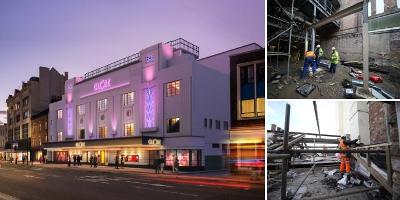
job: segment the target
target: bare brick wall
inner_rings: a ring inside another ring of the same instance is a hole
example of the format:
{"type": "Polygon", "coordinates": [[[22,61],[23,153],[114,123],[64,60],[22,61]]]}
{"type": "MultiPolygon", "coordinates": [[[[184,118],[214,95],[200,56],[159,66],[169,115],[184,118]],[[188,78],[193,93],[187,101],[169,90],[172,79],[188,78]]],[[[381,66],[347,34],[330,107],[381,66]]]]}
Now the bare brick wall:
{"type": "Polygon", "coordinates": [[[371,144],[387,143],[385,142],[387,142],[385,122],[384,113],[384,106],[388,106],[388,112],[389,132],[391,142],[397,142],[399,141],[398,134],[398,129],[395,104],[394,103],[390,104],[386,104],[381,102],[369,102],[369,114],[370,132],[370,136],[371,144]]]}

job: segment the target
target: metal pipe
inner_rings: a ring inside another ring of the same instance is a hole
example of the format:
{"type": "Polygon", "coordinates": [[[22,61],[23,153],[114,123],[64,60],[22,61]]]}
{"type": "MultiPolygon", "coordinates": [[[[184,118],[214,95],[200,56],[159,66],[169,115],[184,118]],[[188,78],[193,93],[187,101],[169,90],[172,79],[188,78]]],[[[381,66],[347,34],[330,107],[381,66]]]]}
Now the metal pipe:
{"type": "Polygon", "coordinates": [[[364,0],[362,8],[363,8],[363,18],[362,16],[363,22],[362,32],[363,42],[362,46],[363,48],[363,76],[364,88],[366,92],[369,92],[369,44],[368,25],[368,0],[364,0]]]}
{"type": "MultiPolygon", "coordinates": [[[[319,136],[319,135],[323,136],[332,137],[341,137],[340,135],[336,135],[322,134],[311,133],[295,132],[289,132],[289,135],[294,134],[300,134],[311,135],[315,135],[319,136]]],[[[283,134],[283,132],[271,131],[273,130],[267,130],[267,133],[275,133],[275,135],[279,135],[278,136],[283,134]]]]}
{"type": "MultiPolygon", "coordinates": [[[[351,149],[347,150],[331,149],[291,149],[292,150],[288,150],[286,153],[294,154],[295,153],[384,153],[385,151],[386,150],[378,149],[351,149]]],[[[267,153],[284,153],[283,150],[267,150],[267,153]]]]}
{"type": "Polygon", "coordinates": [[[278,159],[289,158],[292,156],[289,154],[267,154],[266,158],[269,159],[278,159]]]}
{"type": "MultiPolygon", "coordinates": [[[[292,140],[288,143],[288,147],[292,146],[292,145],[302,139],[305,135],[302,135],[292,140]]],[[[283,148],[283,146],[276,148],[276,150],[282,150],[283,148]]]]}
{"type": "Polygon", "coordinates": [[[307,52],[308,50],[308,30],[309,29],[305,28],[305,51],[303,52],[307,52]]]}
{"type": "Polygon", "coordinates": [[[321,138],[320,130],[319,121],[317,109],[317,106],[316,101],[313,101],[314,110],[317,124],[319,136],[321,138]]]}
{"type": "Polygon", "coordinates": [[[290,75],[290,67],[291,51],[291,43],[292,37],[293,21],[293,12],[294,4],[294,0],[292,0],[291,15],[291,20],[290,18],[291,23],[289,32],[289,36],[288,51],[288,56],[287,73],[287,77],[291,76],[290,75]]]}
{"type": "Polygon", "coordinates": [[[316,165],[316,163],[314,163],[310,170],[309,170],[305,176],[302,181],[296,189],[294,193],[292,194],[295,195],[300,188],[301,186],[305,181],[310,173],[314,168],[316,165]]]}
{"type": "Polygon", "coordinates": [[[372,149],[350,149],[346,150],[332,149],[312,149],[306,150],[308,149],[293,149],[289,151],[291,152],[289,153],[384,153],[385,151],[386,150],[372,149]]]}
{"type": "MultiPolygon", "coordinates": [[[[311,28],[311,50],[314,51],[315,49],[315,28],[311,28]]],[[[314,23],[316,20],[316,6],[314,5],[313,20],[314,23]]]]}
{"type": "Polygon", "coordinates": [[[268,41],[266,42],[269,43],[270,43],[277,38],[286,32],[292,29],[292,24],[290,27],[280,33],[275,36],[274,35],[271,39],[270,37],[268,41]]]}
{"type": "Polygon", "coordinates": [[[373,190],[379,189],[381,187],[374,187],[370,188],[362,189],[354,191],[341,192],[328,195],[318,196],[319,197],[306,198],[302,200],[322,200],[334,198],[339,197],[341,197],[354,194],[361,193],[373,190]]]}
{"type": "MultiPolygon", "coordinates": [[[[281,190],[281,199],[284,200],[286,199],[287,178],[288,164],[288,158],[284,158],[282,162],[282,172],[281,179],[282,183],[281,190]]],[[[285,123],[284,136],[283,149],[283,153],[286,154],[287,154],[288,150],[288,135],[289,131],[290,115],[290,105],[288,104],[286,104],[285,123]]]]}
{"type": "MultiPolygon", "coordinates": [[[[324,25],[339,19],[355,13],[359,12],[363,10],[363,4],[364,3],[360,2],[355,4],[354,5],[337,12],[334,14],[328,17],[324,18],[308,27],[309,28],[318,28],[324,25]]],[[[368,18],[368,14],[367,12],[367,16],[368,18]]],[[[368,11],[368,6],[367,9],[368,11]]],[[[365,1],[367,0],[363,0],[365,1]]]]}

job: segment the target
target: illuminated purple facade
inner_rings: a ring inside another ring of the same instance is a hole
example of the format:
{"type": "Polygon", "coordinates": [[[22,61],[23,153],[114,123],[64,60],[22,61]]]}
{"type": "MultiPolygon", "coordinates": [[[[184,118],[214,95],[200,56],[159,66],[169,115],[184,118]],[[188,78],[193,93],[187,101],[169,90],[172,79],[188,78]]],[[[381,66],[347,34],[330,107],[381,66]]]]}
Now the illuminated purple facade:
{"type": "MultiPolygon", "coordinates": [[[[229,139],[228,130],[230,122],[229,99],[229,71],[221,73],[220,69],[214,69],[214,65],[205,65],[201,63],[208,59],[198,60],[198,47],[182,39],[156,44],[137,53],[98,69],[88,72],[84,77],[74,78],[65,81],[66,93],[63,100],[50,104],[49,117],[49,141],[46,145],[50,160],[56,162],[65,162],[65,155],[81,154],[85,163],[91,155],[99,156],[101,164],[106,165],[113,162],[116,155],[126,157],[126,165],[145,166],[152,165],[153,160],[163,155],[167,161],[167,166],[172,165],[172,156],[177,156],[183,168],[197,168],[202,169],[211,166],[223,167],[224,149],[229,139]],[[204,125],[204,121],[214,121],[214,126],[204,125]],[[62,116],[57,115],[62,112],[62,116]],[[215,125],[220,122],[220,126],[215,125]]],[[[249,51],[259,46],[251,46],[242,47],[241,51],[249,51]]],[[[220,55],[229,59],[229,53],[220,55]]],[[[228,64],[225,70],[229,70],[228,64]]]]}

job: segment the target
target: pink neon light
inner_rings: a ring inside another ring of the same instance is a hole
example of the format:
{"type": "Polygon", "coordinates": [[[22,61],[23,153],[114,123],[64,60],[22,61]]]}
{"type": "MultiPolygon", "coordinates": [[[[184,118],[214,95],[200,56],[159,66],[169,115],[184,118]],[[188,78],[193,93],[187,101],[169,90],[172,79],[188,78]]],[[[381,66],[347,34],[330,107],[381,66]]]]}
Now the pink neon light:
{"type": "Polygon", "coordinates": [[[73,108],[69,107],[67,109],[67,134],[68,136],[72,136],[73,132],[72,129],[73,131],[73,114],[72,109],[73,108]]]}
{"type": "Polygon", "coordinates": [[[143,69],[144,77],[145,81],[150,81],[154,79],[155,70],[155,66],[154,65],[150,65],[152,66],[149,66],[143,69]]]}
{"type": "Polygon", "coordinates": [[[166,44],[162,44],[162,51],[164,56],[168,59],[172,58],[173,54],[173,49],[170,45],[166,44]]]}
{"type": "Polygon", "coordinates": [[[130,84],[130,82],[127,82],[111,87],[108,88],[100,91],[97,91],[85,94],[85,95],[80,96],[80,98],[83,98],[93,95],[103,92],[107,91],[121,87],[126,86],[130,84]]]}
{"type": "Polygon", "coordinates": [[[145,125],[144,123],[145,128],[150,128],[155,127],[155,118],[154,99],[154,95],[153,88],[146,88],[145,90],[144,88],[145,98],[145,125]]]}
{"type": "Polygon", "coordinates": [[[94,91],[101,91],[110,87],[111,87],[111,78],[107,78],[109,79],[104,79],[100,81],[95,83],[93,87],[94,91]]]}
{"type": "Polygon", "coordinates": [[[117,120],[115,116],[111,119],[113,120],[111,122],[113,133],[114,134],[116,134],[117,126],[117,120]]]}
{"type": "Polygon", "coordinates": [[[67,90],[66,94],[67,100],[67,104],[71,103],[72,101],[73,94],[72,91],[73,93],[72,89],[73,91],[73,86],[71,83],[67,85],[67,90]]]}

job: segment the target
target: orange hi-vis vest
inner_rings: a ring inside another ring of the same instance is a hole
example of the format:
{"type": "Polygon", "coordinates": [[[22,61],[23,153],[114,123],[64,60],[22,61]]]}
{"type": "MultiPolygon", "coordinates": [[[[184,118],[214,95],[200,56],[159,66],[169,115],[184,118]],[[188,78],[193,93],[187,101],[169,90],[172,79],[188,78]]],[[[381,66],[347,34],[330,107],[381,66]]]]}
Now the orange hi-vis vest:
{"type": "Polygon", "coordinates": [[[305,57],[310,58],[315,58],[315,54],[314,51],[308,51],[305,53],[305,57]]]}
{"type": "MultiPolygon", "coordinates": [[[[342,139],[340,139],[339,146],[339,150],[348,150],[349,149],[348,145],[344,144],[344,140],[342,139]]],[[[342,156],[344,156],[344,153],[341,153],[342,156]]]]}

